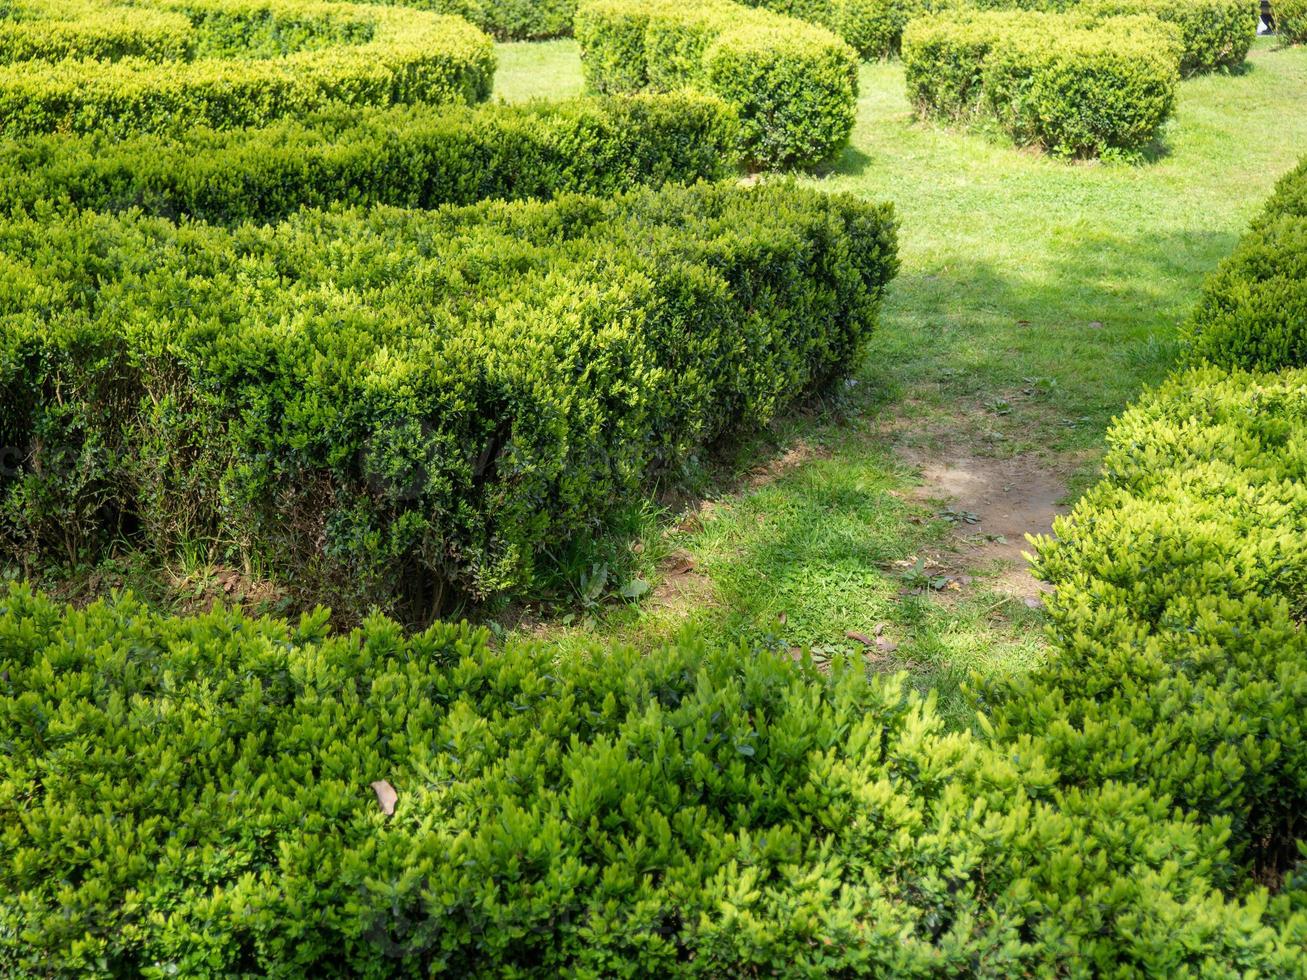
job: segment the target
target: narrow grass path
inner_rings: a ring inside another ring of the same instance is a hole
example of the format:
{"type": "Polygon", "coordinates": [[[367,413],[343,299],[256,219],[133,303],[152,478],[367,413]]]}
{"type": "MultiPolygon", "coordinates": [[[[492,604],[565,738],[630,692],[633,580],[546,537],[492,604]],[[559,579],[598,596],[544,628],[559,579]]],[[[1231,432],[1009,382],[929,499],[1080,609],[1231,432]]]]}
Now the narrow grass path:
{"type": "MultiPolygon", "coordinates": [[[[639,604],[601,603],[579,622],[527,616],[517,628],[579,645],[597,637],[652,644],[691,623],[719,638],[814,650],[858,649],[879,669],[907,668],[961,712],[957,685],[967,673],[1024,670],[1041,656],[1037,587],[1020,568],[1021,532],[1044,530],[1056,507],[1092,478],[1103,431],[1113,415],[1174,364],[1178,328],[1195,300],[1203,278],[1228,251],[1273,184],[1307,149],[1307,49],[1284,50],[1262,39],[1245,73],[1183,82],[1179,107],[1159,158],[1140,166],[1065,163],[1005,145],[983,134],[948,131],[913,120],[898,63],[864,65],[857,126],[849,147],[828,175],[805,178],[823,189],[894,201],[901,217],[902,272],[890,291],[880,329],[850,387],[803,417],[784,420],[742,450],[733,481],[706,503],[633,523],[630,561],[655,587],[639,604]]],[[[564,96],[580,88],[578,54],[573,42],[502,46],[497,94],[507,99],[564,96]]],[[[577,556],[573,575],[592,572],[597,555],[577,556]]]]}

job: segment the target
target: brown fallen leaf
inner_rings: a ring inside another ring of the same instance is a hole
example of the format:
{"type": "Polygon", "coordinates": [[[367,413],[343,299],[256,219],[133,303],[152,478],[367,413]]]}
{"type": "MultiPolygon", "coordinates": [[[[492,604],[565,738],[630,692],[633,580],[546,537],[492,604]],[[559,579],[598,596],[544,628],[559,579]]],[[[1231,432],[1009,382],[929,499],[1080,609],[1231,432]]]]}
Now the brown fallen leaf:
{"type": "Polygon", "coordinates": [[[878,637],[875,642],[877,649],[886,654],[894,652],[898,649],[898,644],[883,637],[878,637]]]}
{"type": "Polygon", "coordinates": [[[382,812],[387,816],[393,815],[398,797],[397,793],[391,784],[385,780],[377,780],[369,784],[375,793],[382,812]]]}
{"type": "Polygon", "coordinates": [[[879,637],[883,632],[886,625],[884,622],[878,622],[875,626],[873,632],[875,636],[879,637]]]}
{"type": "Polygon", "coordinates": [[[867,635],[856,631],[849,631],[845,634],[847,638],[853,640],[866,646],[871,646],[873,642],[867,635]]]}

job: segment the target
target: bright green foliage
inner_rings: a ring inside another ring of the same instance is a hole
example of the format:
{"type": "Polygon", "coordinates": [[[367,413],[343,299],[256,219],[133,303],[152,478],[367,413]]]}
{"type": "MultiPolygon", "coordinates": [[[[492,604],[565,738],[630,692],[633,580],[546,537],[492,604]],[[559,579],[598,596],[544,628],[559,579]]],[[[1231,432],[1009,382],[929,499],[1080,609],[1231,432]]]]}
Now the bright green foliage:
{"type": "Polygon", "coordinates": [[[717,99],[692,92],[531,104],[522,107],[335,109],[253,130],[190,130],[179,136],[142,135],[122,141],[101,136],[54,135],[0,144],[0,210],[31,209],[44,199],[99,211],[135,209],[166,217],[187,217],[220,224],[275,220],[303,206],[375,203],[428,208],[447,203],[474,203],[483,199],[547,198],[563,192],[612,193],[642,185],[728,177],[736,127],[731,111],[717,99]]]}
{"type": "Polygon", "coordinates": [[[689,86],[709,90],[736,108],[740,119],[740,151],[747,164],[761,168],[812,165],[830,158],[844,146],[852,129],[857,88],[857,54],[829,31],[796,20],[722,0],[714,0],[688,7],[673,0],[590,0],[581,6],[576,22],[587,85],[596,92],[668,91],[689,86]]]}
{"type": "Polygon", "coordinates": [[[1292,172],[1283,178],[1260,216],[1232,254],[1205,284],[1203,297],[1186,330],[1191,358],[1223,365],[1265,370],[1307,366],[1307,158],[1292,172]]]}
{"type": "Polygon", "coordinates": [[[0,36],[0,50],[9,56],[0,62],[0,132],[12,136],[54,132],[103,132],[118,136],[141,132],[177,131],[196,125],[226,128],[262,125],[279,117],[311,111],[333,102],[355,105],[474,102],[488,97],[494,70],[493,41],[462,19],[398,8],[317,2],[313,0],[193,0],[186,4],[161,3],[158,10],[109,5],[109,0],[78,0],[71,11],[52,0],[41,0],[10,24],[10,37],[0,36]]]}
{"type": "Polygon", "coordinates": [[[899,35],[908,15],[906,7],[895,0],[740,0],[750,6],[761,7],[792,17],[822,25],[845,40],[863,58],[885,57],[897,51],[899,35]]]}
{"type": "Polygon", "coordinates": [[[1069,15],[1005,12],[951,13],[913,21],[904,33],[903,52],[909,95],[923,113],[961,120],[980,111],[993,116],[1018,144],[1039,146],[1057,155],[1077,157],[1138,154],[1156,141],[1175,103],[1180,55],[1178,29],[1149,17],[1125,17],[1097,20],[1069,15]]]}
{"type": "Polygon", "coordinates": [[[740,427],[761,424],[814,387],[849,370],[873,326],[882,289],[898,267],[891,209],[778,184],[753,189],[703,184],[611,198],[563,197],[548,204],[491,204],[465,209],[301,212],[279,225],[235,229],[85,213],[56,219],[44,211],[0,227],[0,290],[7,314],[0,324],[0,445],[19,447],[23,471],[2,477],[5,536],[30,553],[74,557],[125,535],[153,554],[168,555],[184,541],[215,541],[235,559],[259,559],[295,588],[354,612],[376,602],[422,617],[458,592],[487,597],[529,583],[539,553],[593,530],[608,512],[701,447],[740,427]]]}
{"type": "Polygon", "coordinates": [[[1221,835],[1170,816],[1138,788],[1052,792],[1055,776],[1038,753],[997,752],[967,733],[945,733],[932,705],[894,678],[866,682],[861,670],[840,668],[828,676],[774,654],[710,650],[692,640],[648,655],[618,648],[559,658],[544,644],[489,650],[484,632],[444,625],[412,637],[379,617],[348,637],[327,634],[325,612],[291,625],[218,611],[196,618],[155,617],[128,599],[71,612],[17,588],[0,594],[0,709],[8,760],[0,780],[0,970],[87,975],[273,976],[736,975],[1226,975],[1233,965],[1268,976],[1290,976],[1304,916],[1284,903],[1268,916],[1264,894],[1245,904],[1225,901],[1209,885],[1221,835]],[[382,814],[369,784],[386,779],[398,795],[393,817],[382,814]]]}
{"type": "Polygon", "coordinates": [[[1230,821],[1236,856],[1262,869],[1284,868],[1296,858],[1295,841],[1307,838],[1307,638],[1300,627],[1307,610],[1307,372],[1260,375],[1206,368],[1177,375],[1124,414],[1109,433],[1104,477],[1038,546],[1037,572],[1058,587],[1048,601],[1057,653],[1050,665],[1015,683],[991,714],[999,742],[1037,745],[1069,786],[1098,785],[1109,779],[1146,786],[1204,821],[1230,821]]]}
{"type": "Polygon", "coordinates": [[[1289,44],[1298,44],[1307,43],[1307,0],[1273,0],[1272,6],[1278,38],[1289,44]]]}
{"type": "Polygon", "coordinates": [[[1150,15],[1180,27],[1184,52],[1181,63],[1181,73],[1186,76],[1222,69],[1233,69],[1243,64],[1255,37],[1260,5],[1256,0],[1119,0],[1083,0],[1074,8],[1077,12],[1095,16],[1150,15]]]}

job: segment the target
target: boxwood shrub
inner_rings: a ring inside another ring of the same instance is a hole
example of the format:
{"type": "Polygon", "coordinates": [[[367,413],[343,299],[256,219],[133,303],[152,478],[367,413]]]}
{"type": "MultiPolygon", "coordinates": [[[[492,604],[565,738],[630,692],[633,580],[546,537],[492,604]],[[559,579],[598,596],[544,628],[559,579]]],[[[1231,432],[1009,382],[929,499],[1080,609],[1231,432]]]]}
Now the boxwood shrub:
{"type": "Polygon", "coordinates": [[[734,116],[722,101],[696,92],[583,99],[521,106],[338,108],[256,129],[230,130],[193,129],[176,136],[147,134],[120,140],[98,135],[59,134],[0,143],[0,210],[33,210],[41,200],[100,211],[141,210],[150,214],[225,224],[276,220],[304,206],[375,203],[427,208],[447,203],[468,204],[484,199],[546,198],[563,192],[612,193],[637,185],[725,178],[733,172],[734,116]]]}
{"type": "Polygon", "coordinates": [[[1292,44],[1307,43],[1307,0],[1274,0],[1272,7],[1277,36],[1285,43],[1292,44]]]}
{"type": "Polygon", "coordinates": [[[1234,69],[1243,64],[1256,34],[1260,4],[1254,0],[1089,0],[1081,0],[1074,11],[1096,16],[1149,15],[1176,25],[1180,29],[1183,48],[1180,73],[1187,76],[1223,69],[1234,69]]]}
{"type": "Polygon", "coordinates": [[[1085,786],[1112,780],[1141,785],[1208,823],[1228,822],[1238,864],[1270,880],[1298,859],[1297,842],[1307,839],[1307,638],[1301,626],[1307,613],[1307,371],[1255,374],[1205,367],[1178,374],[1126,412],[1109,433],[1103,478],[1054,529],[1055,537],[1038,539],[1037,572],[1057,587],[1048,600],[1056,655],[1048,666],[1014,683],[992,713],[999,742],[1035,744],[1068,785],[1085,786]]]}
{"type": "MultiPolygon", "coordinates": [[[[41,45],[10,46],[10,55],[27,54],[28,58],[0,63],[0,133],[11,136],[53,132],[104,132],[117,137],[143,131],[178,131],[197,124],[221,128],[263,125],[280,116],[307,112],[333,102],[361,105],[473,102],[488,98],[494,70],[493,41],[462,19],[400,8],[294,0],[192,0],[184,5],[162,4],[160,11],[184,10],[186,16],[166,20],[177,32],[170,43],[152,40],[161,23],[159,10],[121,7],[93,18],[87,23],[60,20],[58,4],[45,0],[23,10],[17,23],[31,35],[50,35],[41,45]],[[71,51],[67,32],[95,35],[102,28],[109,31],[105,44],[78,43],[71,51]],[[154,58],[138,56],[147,39],[154,58]],[[117,30],[105,20],[121,19],[117,30]]],[[[94,5],[77,3],[72,13],[95,12],[94,5]]]]}
{"type": "Polygon", "coordinates": [[[306,595],[331,596],[338,609],[355,612],[377,603],[423,619],[459,594],[484,598],[528,585],[541,551],[598,529],[604,517],[690,453],[742,427],[764,423],[785,406],[850,367],[874,323],[881,292],[897,266],[891,209],[780,184],[753,189],[703,184],[607,198],[567,196],[543,203],[488,203],[464,209],[301,212],[278,225],[224,229],[134,216],[56,215],[44,208],[0,226],[0,288],[6,312],[0,324],[0,440],[22,464],[0,473],[0,530],[9,545],[32,555],[73,559],[126,540],[161,556],[202,541],[235,560],[259,563],[306,595]]]}
{"type": "Polygon", "coordinates": [[[687,6],[672,0],[587,0],[577,13],[577,33],[588,87],[597,92],[667,91],[690,86],[713,92],[738,110],[740,121],[740,152],[747,164],[761,168],[814,165],[830,158],[845,145],[852,128],[857,90],[857,54],[830,32],[794,19],[722,0],[687,6]]]}
{"type": "Polygon", "coordinates": [[[1220,365],[1269,370],[1290,367],[1307,367],[1307,158],[1292,172],[1283,178],[1263,211],[1232,254],[1205,284],[1202,299],[1186,330],[1189,354],[1195,360],[1206,360],[1220,365]]]}
{"type": "Polygon", "coordinates": [[[872,680],[840,664],[829,675],[766,652],[708,649],[692,637],[662,651],[596,650],[564,655],[542,644],[490,649],[484,631],[441,625],[413,637],[379,617],[349,635],[329,634],[323,612],[291,624],[218,610],[195,618],[162,618],[127,598],[75,612],[16,587],[0,594],[0,713],[7,762],[0,774],[0,969],[8,975],[538,976],[823,975],[1294,975],[1305,916],[1259,892],[1246,902],[1224,899],[1209,882],[1222,853],[1218,833],[1172,815],[1142,790],[1113,785],[1059,794],[1042,756],[994,749],[967,733],[946,733],[933,707],[900,678],[872,680]],[[386,816],[370,784],[384,780],[398,797],[386,816]]]}
{"type": "Polygon", "coordinates": [[[911,22],[904,35],[903,54],[909,96],[922,112],[956,120],[982,113],[993,118],[1018,144],[1039,146],[1059,156],[1136,156],[1159,138],[1161,127],[1174,108],[1180,56],[1179,29],[1150,17],[1122,17],[1097,20],[1081,16],[1015,12],[953,12],[911,22]]]}

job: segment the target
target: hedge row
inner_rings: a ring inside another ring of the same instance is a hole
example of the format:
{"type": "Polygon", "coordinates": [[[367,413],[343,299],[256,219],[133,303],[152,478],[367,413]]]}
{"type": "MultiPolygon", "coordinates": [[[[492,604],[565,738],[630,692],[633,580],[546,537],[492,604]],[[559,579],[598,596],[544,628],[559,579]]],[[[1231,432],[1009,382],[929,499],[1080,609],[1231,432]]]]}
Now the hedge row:
{"type": "Polygon", "coordinates": [[[1036,743],[1065,783],[1081,786],[1116,780],[1145,786],[1205,822],[1230,824],[1235,856],[1265,874],[1290,866],[1299,857],[1296,842],[1307,839],[1307,638],[1301,625],[1307,612],[1307,371],[1260,375],[1208,367],[1179,374],[1125,413],[1110,431],[1103,478],[1054,529],[1056,537],[1038,540],[1037,572],[1057,588],[1048,601],[1057,655],[1048,667],[1015,684],[992,715],[999,741],[1036,743]]]}
{"type": "Polygon", "coordinates": [[[689,7],[674,0],[587,0],[578,11],[576,26],[587,84],[593,92],[610,93],[675,90],[689,86],[709,90],[736,108],[740,119],[739,151],[748,165],[763,168],[814,165],[830,158],[846,144],[854,122],[858,67],[856,53],[830,32],[792,19],[722,0],[710,0],[689,7]]]}
{"type": "Polygon", "coordinates": [[[1186,329],[1190,357],[1221,365],[1266,370],[1307,366],[1307,157],[1282,180],[1262,213],[1233,253],[1205,285],[1202,300],[1186,329]]]}
{"type": "Polygon", "coordinates": [[[707,184],[603,199],[565,196],[550,203],[489,203],[464,209],[301,212],[280,225],[223,229],[143,218],[38,211],[1,226],[0,441],[22,465],[0,473],[0,534],[28,556],[76,559],[125,539],[162,557],[189,543],[209,542],[231,560],[259,563],[305,596],[331,596],[336,608],[354,613],[375,603],[424,619],[457,595],[489,596],[529,584],[540,551],[594,530],[649,479],[734,428],[764,423],[789,402],[849,367],[873,325],[882,288],[895,271],[895,224],[888,208],[782,185],[753,189],[707,184]]]}
{"type": "Polygon", "coordinates": [[[708,650],[694,640],[653,654],[622,649],[563,657],[543,644],[490,650],[485,633],[447,625],[410,637],[382,618],[347,636],[329,635],[320,613],[292,625],[219,611],[197,618],[161,618],[127,599],[72,612],[15,587],[0,594],[0,710],[8,761],[0,776],[0,969],[8,975],[691,976],[1298,976],[1307,919],[1287,898],[1227,901],[1210,885],[1221,835],[1170,815],[1165,803],[1118,784],[1060,793],[1040,753],[1013,753],[944,729],[932,706],[897,679],[866,681],[860,669],[822,673],[768,653],[708,650]],[[384,814],[372,786],[394,790],[393,815],[384,814]]]}
{"type": "Polygon", "coordinates": [[[909,24],[902,43],[908,94],[921,112],[951,120],[963,120],[983,114],[992,117],[1018,144],[1039,146],[1055,154],[1074,157],[1138,154],[1156,141],[1175,104],[1180,52],[1178,29],[1149,17],[1119,17],[1100,21],[1066,15],[1004,12],[961,13],[920,19],[909,24]]]}
{"type": "Polygon", "coordinates": [[[507,106],[327,110],[300,120],[282,120],[260,129],[228,131],[193,129],[179,136],[141,135],[123,141],[96,135],[53,135],[0,144],[0,211],[34,210],[41,201],[112,213],[136,208],[153,215],[228,224],[247,220],[274,221],[302,207],[374,203],[430,208],[443,204],[469,204],[485,199],[547,198],[563,192],[610,194],[638,185],[729,177],[736,122],[725,104],[709,96],[677,93],[507,106]]]}
{"type": "MultiPolygon", "coordinates": [[[[177,35],[155,52],[161,58],[181,51],[186,57],[158,62],[135,56],[132,46],[87,50],[88,57],[62,58],[67,24],[59,21],[54,0],[44,0],[31,9],[47,16],[16,21],[29,32],[48,32],[52,40],[31,52],[44,57],[0,63],[0,133],[10,136],[55,132],[99,132],[119,136],[140,132],[176,132],[197,125],[225,128],[262,125],[282,116],[305,113],[334,102],[355,105],[473,102],[488,98],[495,65],[492,40],[462,19],[398,8],[293,0],[192,0],[183,7],[188,16],[175,18],[177,35]]],[[[94,34],[108,17],[120,19],[123,33],[134,35],[136,21],[153,30],[161,19],[158,10],[114,7],[85,23],[73,17],[70,30],[94,34]]],[[[75,13],[94,13],[94,4],[75,5],[75,13]]]]}
{"type": "MultiPolygon", "coordinates": [[[[532,41],[572,35],[574,21],[578,4],[577,0],[402,0],[405,6],[461,16],[501,41],[532,41]]],[[[399,2],[399,0],[364,0],[364,2],[399,2]]]]}

